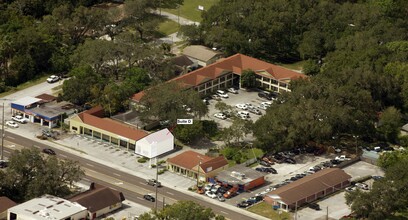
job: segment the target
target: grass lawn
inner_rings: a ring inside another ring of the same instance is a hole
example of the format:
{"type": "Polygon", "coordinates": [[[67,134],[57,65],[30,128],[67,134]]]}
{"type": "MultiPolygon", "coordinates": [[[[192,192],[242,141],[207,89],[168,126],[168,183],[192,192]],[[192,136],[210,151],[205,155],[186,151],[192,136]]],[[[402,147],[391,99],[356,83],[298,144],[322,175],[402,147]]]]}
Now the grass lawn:
{"type": "Polygon", "coordinates": [[[41,83],[46,81],[46,79],[50,76],[43,76],[43,77],[26,82],[17,86],[18,87],[13,88],[10,90],[6,92],[0,93],[0,98],[2,98],[6,96],[16,92],[27,88],[41,83]]]}
{"type": "Polygon", "coordinates": [[[281,220],[288,219],[286,220],[292,219],[291,215],[289,213],[282,211],[280,215],[278,211],[273,210],[272,206],[269,204],[265,202],[261,202],[261,203],[254,205],[248,208],[247,210],[254,213],[265,217],[271,219],[277,220],[281,220]]]}
{"type": "MultiPolygon", "coordinates": [[[[198,10],[198,6],[200,5],[204,7],[204,10],[207,10],[213,5],[220,1],[218,0],[184,0],[184,4],[180,7],[180,16],[186,18],[190,20],[199,22],[202,20],[201,17],[201,12],[202,11],[198,10]]],[[[162,9],[165,11],[173,14],[178,15],[178,9],[162,9]]]]}
{"type": "Polygon", "coordinates": [[[276,64],[279,65],[289,69],[300,71],[303,69],[303,66],[306,61],[297,61],[299,62],[291,63],[280,63],[276,64]]]}
{"type": "Polygon", "coordinates": [[[159,32],[163,33],[166,36],[176,32],[179,30],[179,26],[178,23],[169,19],[166,19],[166,20],[161,23],[160,22],[159,28],[159,32]]]}
{"type": "MultiPolygon", "coordinates": [[[[261,157],[264,153],[261,149],[255,148],[253,148],[253,152],[251,148],[247,148],[241,151],[238,149],[235,150],[242,152],[241,153],[246,156],[246,158],[250,159],[254,158],[254,154],[256,158],[261,157]]],[[[236,165],[236,160],[235,162],[232,158],[231,160],[228,160],[229,167],[236,165]]],[[[225,155],[225,149],[224,149],[219,152],[224,155],[225,155]]],[[[257,163],[254,164],[253,163],[251,167],[258,165],[257,164],[257,163]]]]}

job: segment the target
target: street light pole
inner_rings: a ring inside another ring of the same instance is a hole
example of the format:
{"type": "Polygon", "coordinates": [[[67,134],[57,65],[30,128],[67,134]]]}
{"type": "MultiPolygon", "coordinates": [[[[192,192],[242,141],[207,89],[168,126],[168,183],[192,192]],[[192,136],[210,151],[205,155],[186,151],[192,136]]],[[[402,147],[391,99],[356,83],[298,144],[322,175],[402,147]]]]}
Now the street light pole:
{"type": "Polygon", "coordinates": [[[3,160],[4,156],[4,111],[5,105],[4,107],[4,102],[3,100],[2,113],[2,125],[1,140],[1,156],[0,160],[3,160]]]}
{"type": "Polygon", "coordinates": [[[158,192],[158,167],[159,163],[158,165],[158,160],[156,156],[156,177],[155,192],[155,207],[157,211],[158,209],[158,196],[157,198],[158,192]]]}

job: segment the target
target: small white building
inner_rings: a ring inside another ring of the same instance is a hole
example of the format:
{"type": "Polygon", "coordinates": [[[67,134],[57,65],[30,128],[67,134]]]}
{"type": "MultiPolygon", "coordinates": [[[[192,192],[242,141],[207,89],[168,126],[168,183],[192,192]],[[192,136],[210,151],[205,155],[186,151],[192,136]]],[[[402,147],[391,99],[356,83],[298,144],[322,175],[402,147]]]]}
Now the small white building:
{"type": "Polygon", "coordinates": [[[149,158],[149,159],[154,158],[160,155],[168,152],[174,149],[174,137],[172,133],[166,128],[161,130],[154,133],[152,133],[141,139],[137,141],[136,140],[135,152],[136,154],[149,158]]]}
{"type": "Polygon", "coordinates": [[[7,220],[51,220],[49,219],[58,220],[64,220],[68,219],[73,220],[79,220],[86,219],[88,213],[86,208],[79,204],[75,202],[71,202],[67,200],[57,197],[50,195],[44,195],[41,197],[33,199],[21,204],[8,209],[7,216],[7,220]]]}

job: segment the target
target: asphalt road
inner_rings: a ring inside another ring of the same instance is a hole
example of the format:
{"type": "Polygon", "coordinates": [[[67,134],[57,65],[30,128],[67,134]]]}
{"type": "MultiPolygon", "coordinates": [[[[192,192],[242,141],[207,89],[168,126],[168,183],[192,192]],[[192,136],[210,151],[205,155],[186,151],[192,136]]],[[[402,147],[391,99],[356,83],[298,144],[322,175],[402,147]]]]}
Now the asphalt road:
{"type": "MultiPolygon", "coordinates": [[[[23,137],[9,132],[5,131],[5,140],[23,146],[31,146],[39,148],[41,150],[45,148],[51,148],[56,152],[57,156],[63,159],[67,159],[68,158],[75,161],[78,161],[85,171],[86,176],[85,180],[94,182],[111,187],[123,193],[126,199],[154,209],[155,203],[143,199],[143,195],[149,193],[155,194],[155,187],[146,184],[146,180],[130,174],[114,169],[110,167],[81,157],[49,146],[46,144],[23,137]]],[[[160,187],[158,190],[158,208],[163,208],[163,199],[167,205],[176,201],[185,200],[193,201],[199,204],[212,209],[215,213],[220,214],[229,219],[238,219],[242,220],[251,219],[257,219],[233,210],[222,207],[223,204],[218,205],[205,201],[203,196],[197,194],[197,197],[192,196],[166,187],[160,187]]],[[[9,153],[5,151],[5,156],[9,153]]]]}

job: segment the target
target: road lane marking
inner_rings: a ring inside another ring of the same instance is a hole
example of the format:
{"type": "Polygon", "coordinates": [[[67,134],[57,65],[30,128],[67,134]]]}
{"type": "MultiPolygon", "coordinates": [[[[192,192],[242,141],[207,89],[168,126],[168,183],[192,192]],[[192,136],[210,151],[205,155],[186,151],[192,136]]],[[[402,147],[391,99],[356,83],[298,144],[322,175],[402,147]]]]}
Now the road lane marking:
{"type": "Polygon", "coordinates": [[[37,148],[42,148],[36,145],[32,145],[37,148]]]}
{"type": "Polygon", "coordinates": [[[144,199],[139,197],[135,197],[138,199],[144,201],[144,199]]]}
{"type": "Polygon", "coordinates": [[[230,214],[224,211],[220,211],[221,213],[229,215],[227,214],[230,214]]]}
{"type": "Polygon", "coordinates": [[[112,173],[115,175],[119,177],[121,177],[121,175],[116,173],[112,173]]]}
{"type": "Polygon", "coordinates": [[[94,165],[87,163],[85,164],[89,166],[91,167],[94,167],[94,165]]]}
{"type": "Polygon", "coordinates": [[[174,194],[170,192],[166,192],[166,193],[174,196],[174,194]]]}
{"type": "Polygon", "coordinates": [[[67,158],[67,156],[63,154],[58,154],[62,157],[67,158]]]}
{"type": "Polygon", "coordinates": [[[15,138],[10,136],[8,136],[7,139],[15,140],[15,138]]]}

